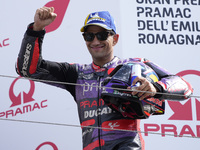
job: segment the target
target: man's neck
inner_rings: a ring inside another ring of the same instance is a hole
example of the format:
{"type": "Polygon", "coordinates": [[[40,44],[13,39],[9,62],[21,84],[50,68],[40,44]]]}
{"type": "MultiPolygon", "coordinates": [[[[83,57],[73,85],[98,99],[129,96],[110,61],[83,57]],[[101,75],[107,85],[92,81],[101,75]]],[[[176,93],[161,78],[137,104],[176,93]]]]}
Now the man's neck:
{"type": "Polygon", "coordinates": [[[102,67],[106,64],[110,62],[114,57],[111,57],[113,58],[102,60],[103,59],[99,60],[94,60],[93,58],[93,63],[98,66],[101,67],[102,67]]]}

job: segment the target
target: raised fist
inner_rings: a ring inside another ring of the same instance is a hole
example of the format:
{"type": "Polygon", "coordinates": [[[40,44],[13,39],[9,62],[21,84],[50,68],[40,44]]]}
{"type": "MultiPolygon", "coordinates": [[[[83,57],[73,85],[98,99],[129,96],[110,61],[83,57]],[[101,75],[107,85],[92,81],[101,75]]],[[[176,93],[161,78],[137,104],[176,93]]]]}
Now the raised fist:
{"type": "Polygon", "coordinates": [[[54,8],[52,7],[44,7],[37,9],[34,17],[34,21],[33,30],[38,31],[42,30],[46,27],[44,26],[47,26],[53,22],[57,16],[58,15],[54,13],[54,8]]]}

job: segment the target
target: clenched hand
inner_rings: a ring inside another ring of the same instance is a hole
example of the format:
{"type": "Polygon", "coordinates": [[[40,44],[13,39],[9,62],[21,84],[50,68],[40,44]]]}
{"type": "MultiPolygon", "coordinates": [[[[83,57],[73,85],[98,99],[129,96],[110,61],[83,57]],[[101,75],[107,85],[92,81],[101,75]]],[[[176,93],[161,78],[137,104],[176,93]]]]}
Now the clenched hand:
{"type": "Polygon", "coordinates": [[[45,27],[46,26],[47,26],[53,22],[57,16],[56,12],[55,14],[54,12],[54,8],[52,7],[44,7],[37,9],[34,17],[34,19],[33,30],[35,31],[39,31],[44,29],[45,27]]]}
{"type": "MultiPolygon", "coordinates": [[[[142,100],[149,97],[153,97],[156,94],[157,90],[152,83],[147,80],[146,78],[142,77],[136,77],[133,82],[132,85],[134,85],[138,82],[140,82],[140,86],[133,88],[138,91],[134,91],[133,90],[132,95],[136,95],[138,96],[140,100],[142,100]]],[[[131,88],[129,87],[128,87],[129,89],[131,88]]]]}

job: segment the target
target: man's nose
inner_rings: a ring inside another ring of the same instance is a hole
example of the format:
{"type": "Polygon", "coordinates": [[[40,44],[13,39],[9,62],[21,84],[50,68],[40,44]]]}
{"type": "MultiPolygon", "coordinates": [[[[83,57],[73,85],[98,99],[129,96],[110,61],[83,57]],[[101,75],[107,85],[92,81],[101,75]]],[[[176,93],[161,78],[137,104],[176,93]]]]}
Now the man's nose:
{"type": "Polygon", "coordinates": [[[92,44],[100,44],[100,42],[95,35],[93,42],[92,40],[92,44]]]}

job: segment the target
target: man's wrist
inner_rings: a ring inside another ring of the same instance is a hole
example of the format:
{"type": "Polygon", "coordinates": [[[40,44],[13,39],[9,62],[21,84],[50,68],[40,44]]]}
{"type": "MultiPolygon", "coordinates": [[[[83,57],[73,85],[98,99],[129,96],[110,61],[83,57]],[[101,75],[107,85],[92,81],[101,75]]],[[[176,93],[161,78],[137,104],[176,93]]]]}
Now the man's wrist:
{"type": "Polygon", "coordinates": [[[156,98],[158,98],[162,96],[161,92],[162,93],[163,93],[163,89],[161,85],[156,82],[155,82],[151,84],[155,85],[154,86],[156,90],[156,94],[153,96],[156,98]]]}
{"type": "Polygon", "coordinates": [[[44,27],[39,26],[34,23],[33,26],[33,30],[35,31],[39,31],[44,30],[44,27]]]}
{"type": "Polygon", "coordinates": [[[33,24],[35,23],[30,23],[32,24],[29,24],[26,32],[29,36],[40,37],[44,37],[45,32],[46,33],[45,29],[43,30],[37,31],[33,30],[33,24]]]}

